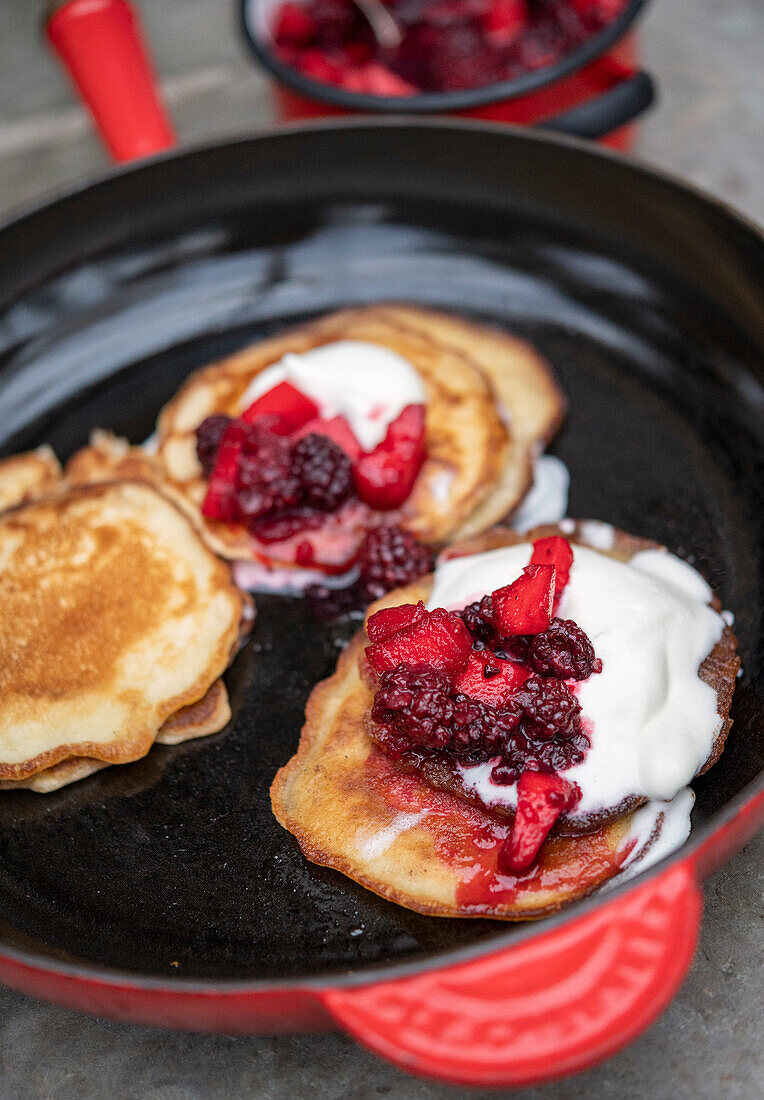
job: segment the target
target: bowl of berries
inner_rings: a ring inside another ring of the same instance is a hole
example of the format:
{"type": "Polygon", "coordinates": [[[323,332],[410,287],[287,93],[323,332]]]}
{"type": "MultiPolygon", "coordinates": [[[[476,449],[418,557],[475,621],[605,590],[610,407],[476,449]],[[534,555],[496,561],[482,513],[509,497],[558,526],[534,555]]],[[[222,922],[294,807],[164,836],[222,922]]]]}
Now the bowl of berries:
{"type": "Polygon", "coordinates": [[[549,128],[581,137],[600,139],[616,148],[629,149],[634,137],[634,120],[652,104],[655,89],[651,77],[639,68],[635,22],[648,0],[242,0],[241,13],[245,39],[257,59],[271,73],[278,113],[282,120],[361,112],[446,113],[549,128]]]}

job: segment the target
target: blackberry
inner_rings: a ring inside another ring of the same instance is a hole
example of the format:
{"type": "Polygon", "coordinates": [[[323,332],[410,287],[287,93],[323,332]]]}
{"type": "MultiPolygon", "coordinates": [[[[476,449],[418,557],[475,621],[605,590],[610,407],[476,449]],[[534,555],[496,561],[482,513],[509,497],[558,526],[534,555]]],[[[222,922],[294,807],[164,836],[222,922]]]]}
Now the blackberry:
{"type": "Polygon", "coordinates": [[[217,414],[208,417],[200,423],[196,430],[196,452],[206,479],[210,477],[215,465],[218,451],[222,437],[232,420],[229,416],[217,414]]]}
{"type": "Polygon", "coordinates": [[[299,483],[305,502],[311,507],[322,512],[334,512],[353,494],[353,481],[351,461],[343,449],[327,437],[317,433],[310,433],[298,441],[292,450],[290,475],[299,483]]]}
{"type": "Polygon", "coordinates": [[[527,662],[541,675],[551,675],[563,680],[573,679],[584,680],[594,672],[601,672],[602,664],[595,656],[595,651],[587,635],[574,621],[553,618],[547,630],[529,639],[527,662]]]}
{"type": "Polygon", "coordinates": [[[566,740],[580,731],[581,706],[564,681],[532,674],[514,696],[514,700],[523,713],[523,730],[532,740],[543,742],[550,741],[554,738],[566,740]]]}
{"type": "Polygon", "coordinates": [[[243,450],[239,457],[234,494],[244,520],[253,520],[270,512],[287,510],[300,503],[302,495],[300,481],[292,474],[290,451],[288,441],[256,425],[249,425],[243,450]]]}
{"type": "Polygon", "coordinates": [[[406,668],[402,665],[391,671],[383,673],[372,707],[372,720],[385,725],[393,725],[395,729],[416,744],[432,748],[444,748],[451,742],[454,705],[449,695],[449,684],[447,676],[443,672],[425,667],[406,668]]]}
{"type": "Polygon", "coordinates": [[[492,599],[490,594],[470,604],[458,613],[476,643],[475,648],[481,650],[485,648],[495,649],[499,643],[499,637],[493,625],[492,618],[493,614],[492,599]]]}
{"type": "Polygon", "coordinates": [[[474,641],[474,648],[479,651],[489,649],[502,658],[526,663],[528,651],[528,640],[525,636],[502,637],[493,625],[493,612],[492,597],[489,593],[458,612],[474,641]]]}
{"type": "Polygon", "coordinates": [[[366,602],[358,586],[353,584],[342,587],[332,587],[322,584],[314,584],[308,586],[305,591],[305,595],[311,615],[320,622],[330,622],[354,612],[359,612],[366,606],[366,602]]]}
{"type": "Polygon", "coordinates": [[[359,551],[358,564],[361,583],[367,594],[369,601],[380,597],[393,589],[410,583],[429,572],[433,563],[433,553],[411,533],[396,525],[382,525],[370,531],[366,536],[359,551]]]}
{"type": "Polygon", "coordinates": [[[497,708],[459,694],[451,696],[449,681],[445,673],[422,666],[407,668],[402,665],[391,671],[383,673],[372,708],[372,717],[375,722],[392,728],[397,733],[417,745],[432,749],[446,750],[460,758],[485,759],[502,754],[520,725],[520,712],[511,707],[497,708]]]}
{"type": "Polygon", "coordinates": [[[553,739],[541,742],[533,740],[521,731],[515,735],[501,765],[509,770],[514,770],[517,775],[526,770],[552,771],[559,772],[582,762],[590,744],[589,739],[581,729],[565,740],[553,739]]]}

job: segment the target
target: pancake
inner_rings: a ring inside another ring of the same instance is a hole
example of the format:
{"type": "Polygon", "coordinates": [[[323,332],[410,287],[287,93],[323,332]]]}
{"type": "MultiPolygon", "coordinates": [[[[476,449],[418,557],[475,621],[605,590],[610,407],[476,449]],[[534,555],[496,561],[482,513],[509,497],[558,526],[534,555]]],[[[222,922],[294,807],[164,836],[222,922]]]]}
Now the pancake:
{"type": "MultiPolygon", "coordinates": [[[[515,816],[510,807],[489,810],[462,782],[459,772],[431,763],[415,772],[385,756],[368,734],[375,682],[364,661],[367,632],[360,630],[342,656],[334,674],[315,688],[309,700],[298,751],[277,775],[270,791],[274,815],[296,838],[306,858],[320,865],[333,867],[374,892],[416,911],[445,916],[486,916],[513,920],[540,917],[594,890],[617,872],[629,852],[626,843],[635,810],[647,800],[636,796],[581,823],[562,816],[545,843],[536,866],[517,879],[496,875],[496,856],[515,816]]],[[[699,677],[715,690],[721,727],[709,757],[698,771],[704,773],[719,756],[730,727],[729,708],[739,663],[731,630],[726,626],[721,638],[699,669],[699,677]]],[[[448,549],[447,556],[479,552],[563,532],[550,525],[521,535],[504,528],[448,549]]],[[[427,600],[434,582],[431,576],[389,594],[369,608],[369,616],[382,607],[427,600]]],[[[638,550],[655,549],[657,544],[614,531],[608,555],[627,562],[638,550]]],[[[586,544],[603,526],[572,522],[563,533],[572,543],[586,544]]]]}
{"type": "Polygon", "coordinates": [[[45,444],[36,450],[13,456],[0,461],[0,512],[4,511],[53,488],[59,481],[61,474],[61,467],[52,449],[45,444]]]}
{"type": "Polygon", "coordinates": [[[0,516],[0,704],[0,779],[21,780],[74,757],[120,764],[145,755],[168,717],[202,699],[228,665],[239,644],[245,600],[233,583],[228,567],[209,551],[188,520],[168,499],[146,484],[126,481],[62,488],[52,495],[20,506],[0,516]]]}
{"type": "Polygon", "coordinates": [[[272,806],[278,822],[295,836],[305,857],[315,864],[334,868],[380,896],[423,914],[452,917],[486,916],[516,921],[542,916],[594,890],[617,872],[628,852],[623,843],[630,827],[628,815],[588,836],[549,838],[536,867],[517,880],[496,874],[496,858],[511,827],[447,792],[437,791],[384,756],[364,733],[364,716],[372,700],[373,688],[361,678],[360,663],[367,638],[361,631],[341,657],[336,672],[311,693],[298,752],[277,774],[271,789],[272,806]]]}
{"type": "MultiPolygon", "coordinates": [[[[360,340],[387,346],[406,358],[420,374],[427,392],[426,429],[427,457],[410,496],[399,513],[386,513],[384,519],[400,522],[425,542],[442,543],[471,520],[470,530],[480,530],[482,504],[489,523],[515,506],[532,482],[532,454],[541,448],[563,416],[564,402],[546,367],[530,349],[512,338],[444,315],[407,307],[378,307],[343,310],[248,348],[191,376],[160,416],[158,424],[158,455],[172,490],[180,493],[198,511],[207,489],[195,451],[195,429],[211,413],[238,414],[241,397],[255,376],[290,352],[300,353],[337,340],[360,340]],[[514,427],[509,432],[502,419],[500,406],[508,408],[514,427]]],[[[253,555],[245,528],[203,519],[207,539],[217,552],[231,559],[250,560],[253,555]]]]}
{"type": "MultiPolygon", "coordinates": [[[[226,689],[222,680],[217,680],[202,699],[179,710],[162,725],[156,737],[156,743],[166,745],[176,745],[218,732],[228,723],[231,714],[226,689]]],[[[107,762],[83,757],[71,757],[24,779],[0,781],[0,790],[13,790],[24,789],[39,793],[51,793],[110,766],[107,762]]]]}
{"type": "Polygon", "coordinates": [[[227,692],[223,680],[218,678],[202,699],[197,702],[181,708],[163,723],[156,737],[156,744],[175,745],[219,732],[231,720],[231,710],[227,692]]]}
{"type": "Polygon", "coordinates": [[[89,445],[76,452],[67,462],[64,473],[66,482],[73,485],[122,480],[141,481],[160,486],[163,481],[163,471],[160,463],[144,448],[132,445],[124,438],[102,429],[96,429],[91,435],[89,445]]]}
{"type": "Polygon", "coordinates": [[[498,401],[501,414],[509,425],[509,446],[504,458],[502,474],[494,487],[450,536],[459,539],[478,534],[504,519],[515,510],[532,483],[534,459],[557,432],[564,418],[567,405],[548,365],[528,343],[493,327],[471,323],[443,313],[397,304],[381,306],[380,312],[396,324],[403,324],[427,337],[448,344],[469,357],[490,381],[498,401]]]}

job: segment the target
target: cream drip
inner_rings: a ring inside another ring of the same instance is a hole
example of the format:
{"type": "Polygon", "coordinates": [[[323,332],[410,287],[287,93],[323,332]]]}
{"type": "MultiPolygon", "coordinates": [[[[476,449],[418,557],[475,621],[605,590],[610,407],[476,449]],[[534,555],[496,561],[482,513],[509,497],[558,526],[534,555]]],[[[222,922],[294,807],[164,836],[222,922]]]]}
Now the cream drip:
{"type": "Polygon", "coordinates": [[[391,349],[371,342],[342,340],[320,346],[300,354],[288,353],[278,362],[266,368],[255,376],[242,397],[240,407],[242,412],[259,397],[286,380],[318,404],[322,417],[345,416],[364,451],[371,451],[383,440],[390,424],[408,404],[425,404],[426,396],[421,376],[408,360],[391,349]]]}

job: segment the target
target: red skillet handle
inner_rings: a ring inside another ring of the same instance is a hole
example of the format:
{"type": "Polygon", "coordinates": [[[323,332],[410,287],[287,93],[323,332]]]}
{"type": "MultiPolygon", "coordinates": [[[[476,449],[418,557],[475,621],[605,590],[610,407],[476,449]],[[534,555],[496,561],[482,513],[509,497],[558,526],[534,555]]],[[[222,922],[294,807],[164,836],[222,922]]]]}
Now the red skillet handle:
{"type": "Polygon", "coordinates": [[[56,8],[46,25],[46,36],[63,63],[89,110],[112,157],[119,162],[141,158],[175,145],[175,135],[163,108],[136,12],[127,0],[69,0],[56,8]]]}
{"type": "Polygon", "coordinates": [[[667,1005],[681,983],[693,958],[703,904],[691,863],[686,860],[588,914],[543,935],[479,960],[405,979],[356,988],[329,991],[321,995],[324,1004],[341,1026],[366,1046],[407,1071],[471,1086],[521,1087],[588,1068],[621,1048],[644,1030],[667,1005]]]}

